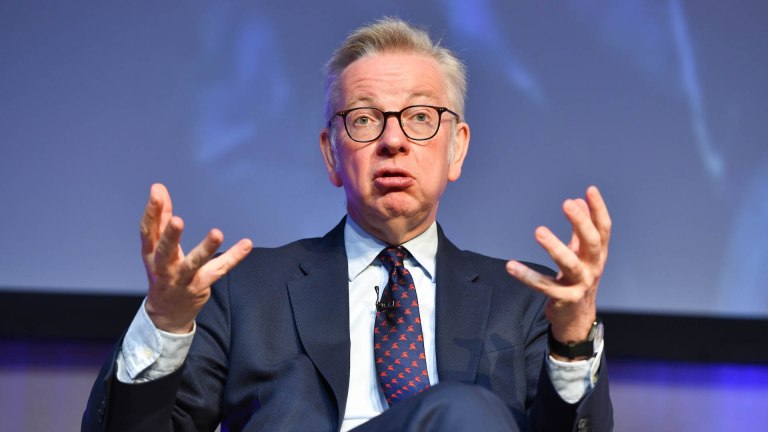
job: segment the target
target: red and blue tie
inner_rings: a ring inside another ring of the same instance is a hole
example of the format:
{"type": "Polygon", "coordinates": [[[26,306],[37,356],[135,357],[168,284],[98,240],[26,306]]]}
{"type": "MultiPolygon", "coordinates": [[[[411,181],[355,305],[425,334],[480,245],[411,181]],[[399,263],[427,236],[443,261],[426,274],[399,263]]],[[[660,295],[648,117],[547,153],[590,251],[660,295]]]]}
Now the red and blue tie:
{"type": "Polygon", "coordinates": [[[430,387],[426,362],[422,329],[417,294],[412,276],[404,266],[404,260],[409,252],[402,247],[387,247],[377,257],[384,265],[389,275],[389,281],[377,304],[376,322],[374,329],[374,353],[377,375],[386,399],[390,406],[430,387]]]}

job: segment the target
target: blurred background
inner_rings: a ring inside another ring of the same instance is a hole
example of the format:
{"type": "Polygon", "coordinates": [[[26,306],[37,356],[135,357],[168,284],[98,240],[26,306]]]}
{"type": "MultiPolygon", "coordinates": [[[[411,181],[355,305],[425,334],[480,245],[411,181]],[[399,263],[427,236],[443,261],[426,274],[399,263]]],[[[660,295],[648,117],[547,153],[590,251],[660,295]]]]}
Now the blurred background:
{"type": "MultiPolygon", "coordinates": [[[[618,430],[716,430],[768,426],[768,368],[761,359],[766,347],[724,345],[768,323],[768,123],[763,106],[768,94],[768,3],[757,1],[511,1],[477,0],[282,2],[70,2],[6,0],[0,3],[0,234],[0,295],[6,324],[0,346],[0,418],[11,420],[11,430],[76,430],[92,379],[119,334],[51,331],[60,324],[35,305],[84,307],[96,314],[105,300],[126,299],[133,311],[147,287],[139,252],[138,223],[151,183],[161,181],[169,187],[176,212],[186,220],[185,248],[193,247],[211,226],[223,229],[228,245],[245,236],[266,247],[326,233],[344,215],[343,193],[328,182],[317,142],[323,119],[322,66],[350,30],[388,14],[421,24],[466,62],[470,75],[465,117],[473,132],[462,179],[447,188],[438,218],[450,238],[461,247],[494,256],[552,264],[532,239],[535,226],[546,225],[567,240],[570,230],[560,208],[563,199],[582,195],[589,184],[601,186],[614,220],[611,254],[598,298],[600,309],[624,323],[635,323],[647,356],[617,356],[610,369],[618,430]],[[707,336],[695,322],[740,324],[735,333],[712,338],[713,351],[756,350],[754,357],[717,361],[696,351],[669,361],[659,340],[688,322],[682,337],[707,336]]],[[[628,343],[628,329],[612,335],[608,325],[607,349],[628,343]]],[[[128,326],[121,316],[114,328],[128,326]]]]}

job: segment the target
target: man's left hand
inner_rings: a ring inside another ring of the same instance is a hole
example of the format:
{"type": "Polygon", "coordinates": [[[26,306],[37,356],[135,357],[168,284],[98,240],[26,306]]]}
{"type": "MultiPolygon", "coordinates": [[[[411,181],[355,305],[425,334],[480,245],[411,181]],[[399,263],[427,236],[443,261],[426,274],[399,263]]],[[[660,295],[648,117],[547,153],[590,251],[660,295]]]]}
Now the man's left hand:
{"type": "Polygon", "coordinates": [[[527,285],[549,297],[544,314],[550,322],[554,338],[563,343],[585,341],[596,316],[596,297],[599,283],[608,254],[608,246],[611,229],[611,220],[605,203],[597,187],[591,185],[586,192],[586,200],[581,198],[564,200],[563,211],[572,225],[573,230],[570,242],[566,245],[544,226],[538,227],[535,231],[535,239],[548,253],[560,270],[556,277],[543,275],[516,261],[509,261],[506,266],[509,273],[527,285]]]}

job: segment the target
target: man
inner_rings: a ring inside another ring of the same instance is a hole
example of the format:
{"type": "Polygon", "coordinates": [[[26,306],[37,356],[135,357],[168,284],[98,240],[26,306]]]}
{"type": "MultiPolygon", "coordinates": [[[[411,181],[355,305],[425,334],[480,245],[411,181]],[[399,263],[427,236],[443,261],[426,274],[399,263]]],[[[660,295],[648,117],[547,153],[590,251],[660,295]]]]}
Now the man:
{"type": "Polygon", "coordinates": [[[345,191],[348,216],[323,238],[305,239],[276,249],[253,249],[250,241],[244,239],[213,259],[224,237],[215,229],[186,256],[178,245],[184,222],[172,213],[171,198],[163,185],[153,185],[141,225],[142,252],[149,279],[149,294],[117,351],[98,377],[83,419],[83,430],[213,430],[220,421],[224,430],[455,430],[611,430],[612,414],[594,301],[607,253],[611,219],[596,187],[589,188],[585,199],[566,200],[562,209],[573,226],[573,237],[567,246],[542,226],[535,236],[561,269],[557,275],[540,266],[497,260],[455,248],[436,223],[437,206],[448,182],[458,180],[469,143],[469,127],[462,119],[466,83],[463,65],[448,51],[433,44],[426,33],[396,19],[385,19],[352,33],[328,64],[326,125],[319,140],[331,183],[345,191]]]}

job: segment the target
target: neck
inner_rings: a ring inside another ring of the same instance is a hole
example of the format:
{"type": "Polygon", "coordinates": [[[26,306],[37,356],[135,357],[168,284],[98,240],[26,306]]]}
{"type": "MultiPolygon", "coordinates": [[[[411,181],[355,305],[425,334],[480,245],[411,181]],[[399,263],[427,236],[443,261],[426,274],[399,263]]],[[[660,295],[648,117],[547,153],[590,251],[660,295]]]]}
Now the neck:
{"type": "Polygon", "coordinates": [[[349,216],[354,222],[371,235],[384,242],[390,245],[400,245],[418,236],[427,230],[435,220],[434,216],[419,221],[415,221],[405,218],[394,218],[377,221],[372,221],[361,218],[349,211],[349,216]]]}

